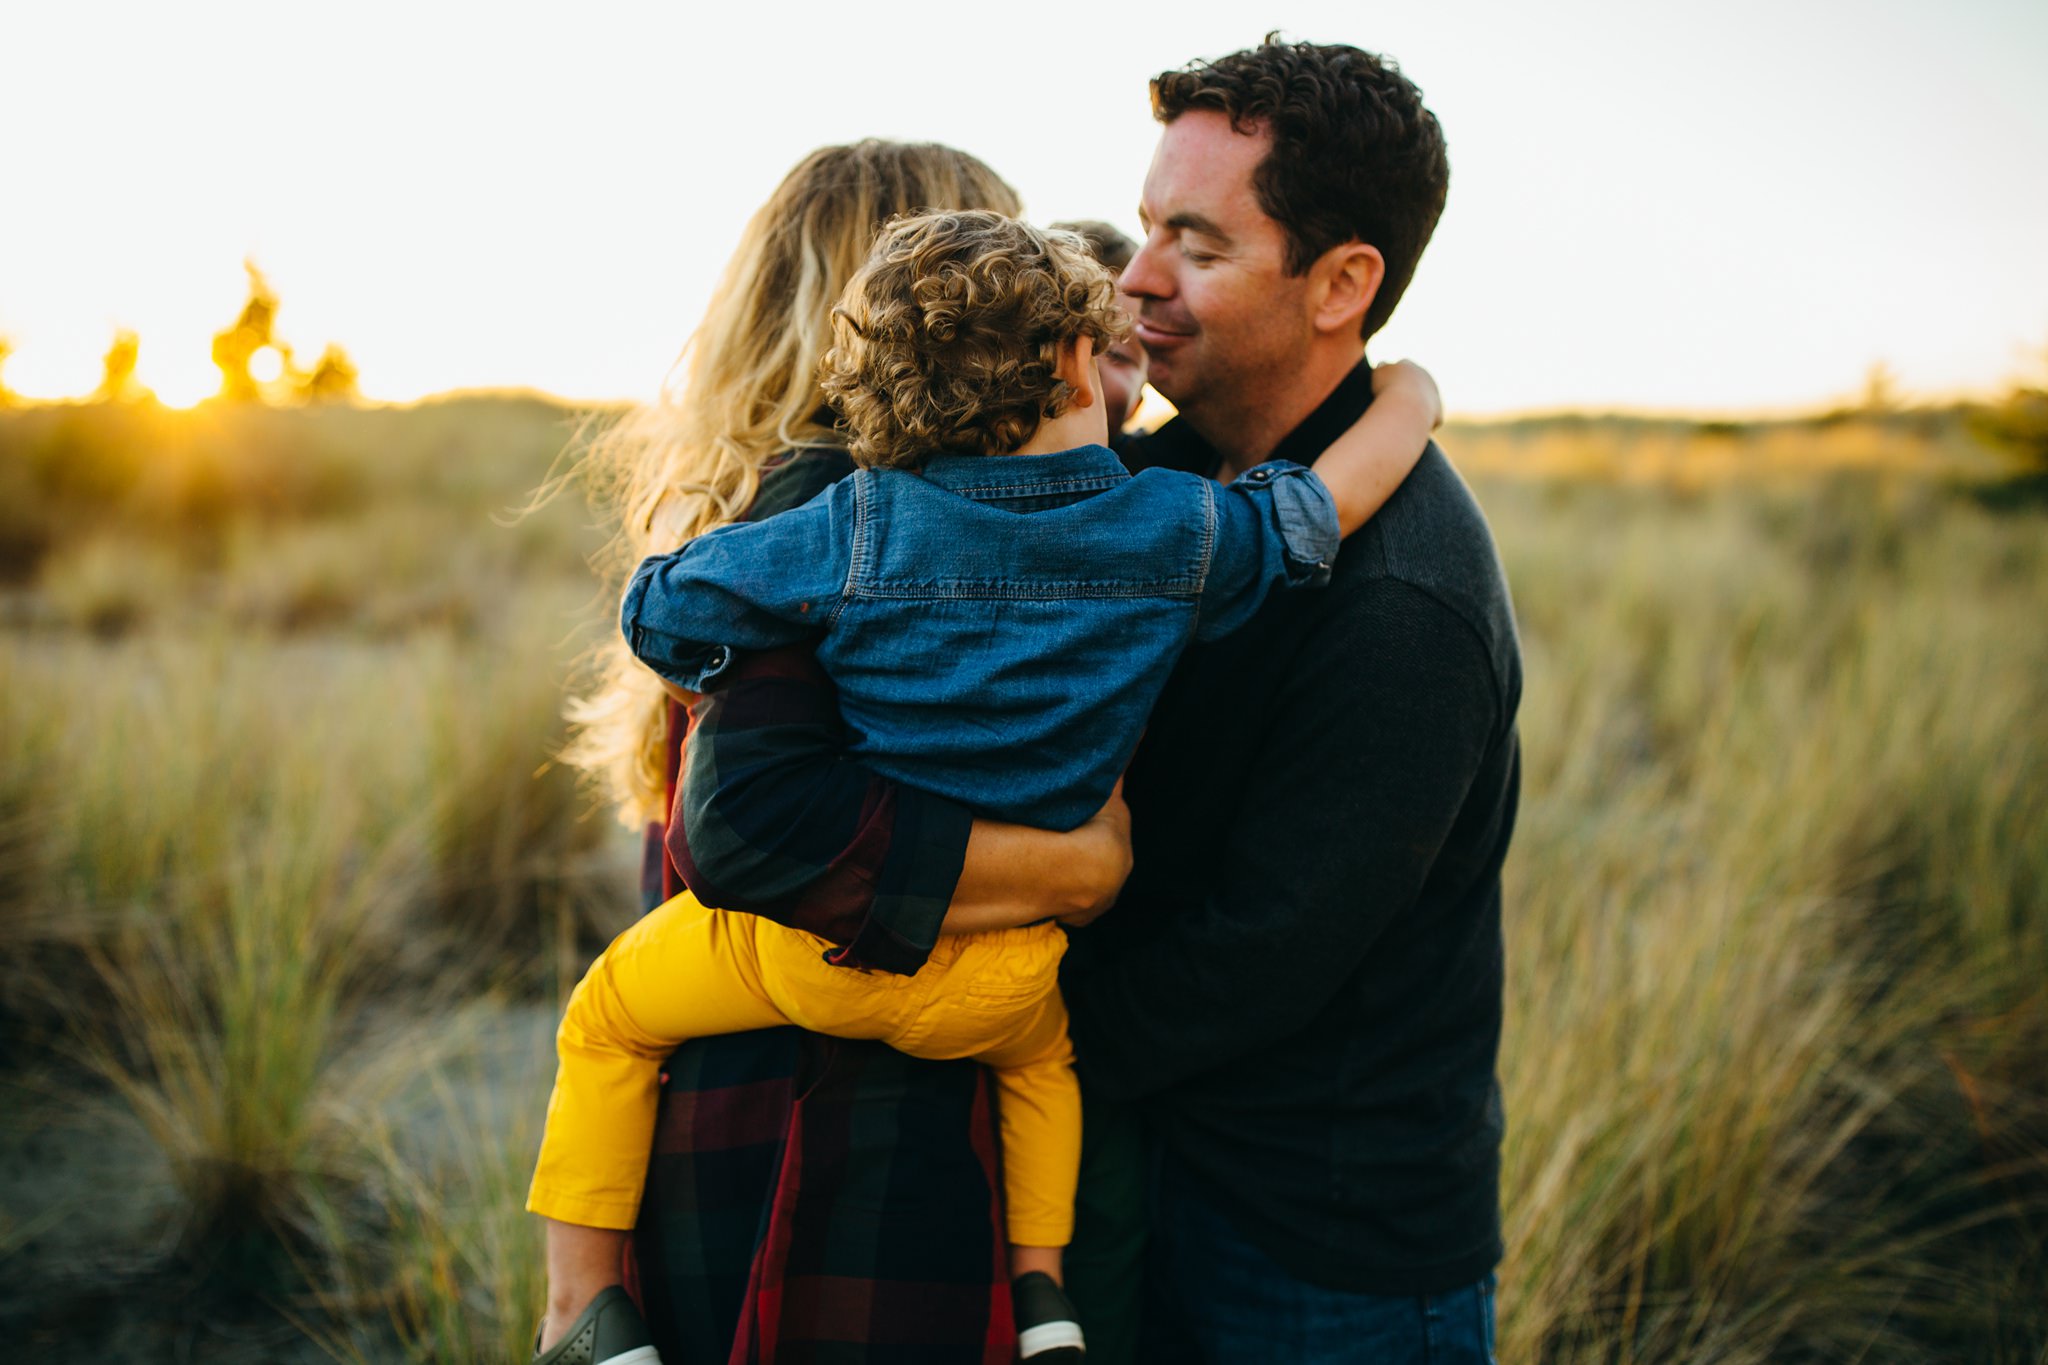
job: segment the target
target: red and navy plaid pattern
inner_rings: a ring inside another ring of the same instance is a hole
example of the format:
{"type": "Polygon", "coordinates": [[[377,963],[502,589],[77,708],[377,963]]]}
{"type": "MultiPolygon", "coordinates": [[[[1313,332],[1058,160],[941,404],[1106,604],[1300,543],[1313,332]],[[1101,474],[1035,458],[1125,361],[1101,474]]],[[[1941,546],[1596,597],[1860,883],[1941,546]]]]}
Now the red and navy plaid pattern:
{"type": "Polygon", "coordinates": [[[877,1044],[827,1041],[787,1029],[694,1042],[671,1060],[636,1245],[639,1283],[655,1341],[669,1365],[882,1365],[1002,1365],[1016,1350],[1002,1246],[995,1141],[986,1072],[975,1064],[918,1062],[877,1044]]]}
{"type": "Polygon", "coordinates": [[[743,655],[729,667],[721,689],[694,706],[683,762],[685,775],[667,831],[665,851],[688,885],[705,904],[741,910],[806,929],[841,946],[835,962],[911,975],[927,960],[961,871],[973,814],[954,802],[915,789],[898,787],[837,756],[846,745],[835,690],[807,647],[743,655]]]}
{"type": "MultiPolygon", "coordinates": [[[[695,1041],[678,1050],[665,1069],[655,1143],[635,1245],[635,1278],[656,1343],[669,1365],[999,1365],[1014,1358],[992,1096],[984,1069],[973,1063],[916,1061],[879,1044],[825,1039],[790,1028],[695,1041]]],[[[915,971],[929,950],[961,866],[970,818],[956,806],[871,779],[852,764],[834,764],[814,810],[788,810],[736,827],[702,819],[650,828],[642,891],[649,908],[683,889],[678,867],[737,867],[749,892],[770,884],[777,894],[751,908],[844,945],[849,960],[886,970],[915,971]]],[[[670,745],[671,790],[684,763],[707,765],[692,782],[741,793],[784,725],[837,724],[830,685],[805,654],[745,660],[751,679],[699,704],[686,756],[680,739],[670,745]]],[[[796,504],[851,467],[838,452],[802,452],[765,483],[756,515],[796,504]]],[[[671,712],[670,735],[682,735],[680,707],[671,712]]],[[[707,879],[699,896],[721,894],[707,879]]]]}

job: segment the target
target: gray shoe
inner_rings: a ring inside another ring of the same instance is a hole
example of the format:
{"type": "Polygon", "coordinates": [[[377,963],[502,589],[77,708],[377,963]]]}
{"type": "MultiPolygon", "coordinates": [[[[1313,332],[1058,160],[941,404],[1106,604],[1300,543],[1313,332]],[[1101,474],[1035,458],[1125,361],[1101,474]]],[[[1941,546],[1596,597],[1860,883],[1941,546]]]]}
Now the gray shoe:
{"type": "Polygon", "coordinates": [[[1031,1365],[1078,1365],[1086,1359],[1084,1337],[1072,1305],[1059,1286],[1044,1272],[1030,1272],[1013,1280],[1012,1289],[1015,1322],[1018,1332],[1018,1359],[1031,1365]]]}
{"type": "Polygon", "coordinates": [[[544,1353],[537,1350],[530,1365],[660,1365],[660,1358],[637,1307],[621,1287],[611,1285],[592,1298],[559,1342],[544,1353]]]}

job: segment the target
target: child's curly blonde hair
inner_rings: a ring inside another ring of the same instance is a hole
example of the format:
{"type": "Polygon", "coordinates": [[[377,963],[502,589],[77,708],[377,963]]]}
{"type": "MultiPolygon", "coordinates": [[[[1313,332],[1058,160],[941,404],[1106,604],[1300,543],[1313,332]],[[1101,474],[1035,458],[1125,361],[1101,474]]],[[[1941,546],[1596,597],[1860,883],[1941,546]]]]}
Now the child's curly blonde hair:
{"type": "Polygon", "coordinates": [[[1055,371],[1062,348],[1086,335],[1100,350],[1129,334],[1130,320],[1116,301],[1115,283],[1078,235],[1042,229],[992,211],[960,210],[901,217],[887,224],[834,310],[834,345],[821,360],[820,387],[839,412],[852,457],[863,466],[918,469],[934,454],[1005,455],[1028,443],[1045,419],[1062,415],[1073,395],[1055,371]]]}

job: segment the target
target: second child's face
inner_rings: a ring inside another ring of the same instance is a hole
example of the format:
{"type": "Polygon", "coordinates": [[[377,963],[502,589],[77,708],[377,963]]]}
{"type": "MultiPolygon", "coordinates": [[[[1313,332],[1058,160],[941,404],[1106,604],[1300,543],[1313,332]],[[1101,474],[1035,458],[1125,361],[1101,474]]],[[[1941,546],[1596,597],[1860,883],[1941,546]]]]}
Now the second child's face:
{"type": "MultiPolygon", "coordinates": [[[[1113,436],[1122,429],[1135,407],[1146,378],[1147,360],[1144,349],[1134,334],[1104,351],[1099,358],[1099,370],[1108,432],[1113,436]]],[[[1119,294],[1119,301],[1135,318],[1139,301],[1131,296],[1119,294]]]]}

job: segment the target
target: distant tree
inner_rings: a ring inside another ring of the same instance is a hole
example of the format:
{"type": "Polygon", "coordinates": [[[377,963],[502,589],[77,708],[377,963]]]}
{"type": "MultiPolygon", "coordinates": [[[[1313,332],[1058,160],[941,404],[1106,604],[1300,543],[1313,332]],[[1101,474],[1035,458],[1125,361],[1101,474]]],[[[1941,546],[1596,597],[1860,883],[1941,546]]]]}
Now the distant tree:
{"type": "Polygon", "coordinates": [[[311,402],[352,401],[358,397],[358,371],[340,344],[329,343],[310,373],[305,374],[298,384],[298,391],[304,399],[311,402]]]}
{"type": "Polygon", "coordinates": [[[103,359],[103,378],[93,397],[96,402],[132,402],[146,396],[148,392],[135,377],[139,352],[139,335],[132,330],[120,329],[116,333],[103,359]]]}
{"type": "Polygon", "coordinates": [[[2037,356],[2037,377],[2031,381],[2024,378],[2015,381],[2000,399],[1971,413],[1970,424],[1977,434],[2016,457],[2023,470],[2008,491],[2018,491],[2024,499],[2048,500],[2048,346],[2044,346],[2037,356]]]}
{"type": "Polygon", "coordinates": [[[2018,457],[2036,475],[2048,476],[2048,388],[2022,384],[2014,385],[2002,400],[1980,413],[1976,424],[1983,434],[2018,457]]]}
{"type": "Polygon", "coordinates": [[[254,262],[244,261],[249,286],[247,298],[233,326],[215,335],[212,345],[212,360],[221,373],[220,397],[234,402],[257,402],[277,398],[310,402],[351,401],[358,396],[358,370],[341,345],[330,343],[310,370],[302,369],[294,360],[292,348],[277,336],[278,297],[254,262]],[[254,363],[266,350],[274,353],[278,361],[276,374],[258,374],[254,363]]]}
{"type": "Polygon", "coordinates": [[[1901,405],[1896,375],[1888,364],[1880,360],[1873,363],[1866,373],[1861,405],[1863,411],[1872,415],[1894,412],[1901,405]]]}
{"type": "Polygon", "coordinates": [[[244,261],[249,283],[249,295],[233,327],[214,335],[211,358],[222,374],[220,396],[233,402],[257,402],[263,399],[263,384],[251,374],[251,361],[265,347],[275,348],[283,358],[288,371],[290,366],[290,350],[276,341],[274,334],[278,299],[253,261],[244,261]]]}
{"type": "Polygon", "coordinates": [[[12,343],[4,337],[0,337],[0,407],[12,406],[16,400],[15,396],[5,383],[4,373],[5,363],[14,350],[12,343]]]}

